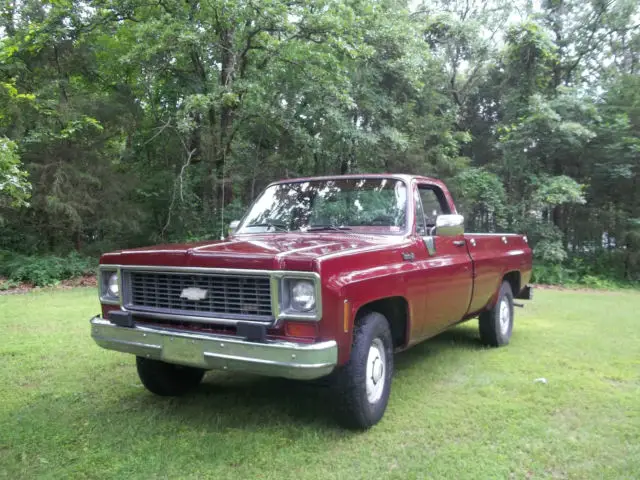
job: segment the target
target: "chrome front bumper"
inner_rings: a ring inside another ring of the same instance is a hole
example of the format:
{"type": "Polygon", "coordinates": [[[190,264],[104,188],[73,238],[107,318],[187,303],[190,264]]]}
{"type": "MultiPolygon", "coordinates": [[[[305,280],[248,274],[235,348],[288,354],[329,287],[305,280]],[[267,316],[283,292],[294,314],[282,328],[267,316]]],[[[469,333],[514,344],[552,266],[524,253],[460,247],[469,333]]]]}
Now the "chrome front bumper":
{"type": "Polygon", "coordinates": [[[318,378],[330,374],[337,363],[338,348],[335,341],[306,344],[281,341],[252,342],[230,336],[209,334],[191,333],[175,330],[140,326],[122,327],[100,317],[94,317],[91,321],[91,334],[96,343],[103,348],[123,352],[167,362],[200,368],[253,373],[263,375],[305,380],[318,378]]]}

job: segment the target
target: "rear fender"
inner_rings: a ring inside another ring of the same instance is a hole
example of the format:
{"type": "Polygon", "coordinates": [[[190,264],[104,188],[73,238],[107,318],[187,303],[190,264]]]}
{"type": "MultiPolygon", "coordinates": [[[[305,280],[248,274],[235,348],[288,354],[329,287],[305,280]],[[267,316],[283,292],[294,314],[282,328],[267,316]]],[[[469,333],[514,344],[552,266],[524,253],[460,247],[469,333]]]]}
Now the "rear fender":
{"type": "Polygon", "coordinates": [[[489,310],[493,308],[498,300],[500,289],[502,284],[505,280],[509,282],[511,286],[514,298],[519,294],[523,287],[521,283],[522,279],[521,271],[516,270],[512,270],[508,271],[504,271],[500,278],[499,282],[495,285],[495,291],[490,301],[487,305],[485,309],[489,310]]]}

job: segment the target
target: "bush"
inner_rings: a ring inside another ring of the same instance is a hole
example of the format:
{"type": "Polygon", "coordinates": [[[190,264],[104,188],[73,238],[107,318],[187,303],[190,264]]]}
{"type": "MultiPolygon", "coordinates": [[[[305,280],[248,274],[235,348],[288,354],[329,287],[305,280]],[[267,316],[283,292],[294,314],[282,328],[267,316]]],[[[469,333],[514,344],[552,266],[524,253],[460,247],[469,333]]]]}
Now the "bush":
{"type": "Polygon", "coordinates": [[[582,284],[588,287],[599,289],[613,289],[618,288],[622,285],[620,283],[604,277],[600,277],[592,275],[585,275],[581,280],[582,284]]]}
{"type": "Polygon", "coordinates": [[[608,252],[604,251],[582,256],[575,256],[564,262],[551,263],[534,260],[532,283],[556,285],[581,286],[602,289],[609,289],[630,287],[638,288],[638,279],[634,277],[630,278],[625,272],[625,252],[608,252]]]}
{"type": "Polygon", "coordinates": [[[562,264],[539,264],[534,262],[532,281],[534,283],[554,285],[569,285],[579,283],[579,278],[576,271],[562,264]]]}
{"type": "Polygon", "coordinates": [[[57,284],[62,280],[69,279],[96,272],[97,262],[94,258],[82,256],[74,252],[65,257],[50,255],[40,255],[28,256],[6,251],[0,251],[0,275],[7,277],[8,281],[14,283],[23,282],[38,286],[49,286],[57,284]]]}

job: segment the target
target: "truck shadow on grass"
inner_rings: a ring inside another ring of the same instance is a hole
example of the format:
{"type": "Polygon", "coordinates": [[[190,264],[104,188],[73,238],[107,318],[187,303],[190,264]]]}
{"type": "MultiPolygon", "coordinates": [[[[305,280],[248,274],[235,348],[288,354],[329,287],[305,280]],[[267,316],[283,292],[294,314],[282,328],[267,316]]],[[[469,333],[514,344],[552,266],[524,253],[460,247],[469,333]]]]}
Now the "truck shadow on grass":
{"type": "MultiPolygon", "coordinates": [[[[208,372],[202,384],[193,392],[180,398],[166,398],[156,397],[147,392],[138,391],[121,400],[131,406],[138,405],[147,411],[157,409],[153,416],[167,418],[171,421],[190,423],[199,426],[208,423],[217,429],[234,428],[279,427],[302,424],[332,430],[339,429],[334,419],[333,412],[334,399],[328,382],[320,381],[305,382],[249,375],[208,372]]],[[[465,327],[456,327],[395,356],[395,373],[413,375],[407,371],[417,366],[421,369],[428,369],[430,361],[455,349],[482,350],[476,331],[465,327]]],[[[396,378],[395,382],[406,382],[407,376],[402,374],[402,378],[396,378]]]]}
{"type": "MultiPolygon", "coordinates": [[[[179,398],[157,397],[144,390],[135,375],[133,358],[123,358],[111,363],[103,363],[72,390],[46,391],[7,416],[0,415],[0,423],[9,434],[4,443],[29,458],[36,452],[59,452],[61,444],[72,446],[61,454],[70,465],[83,461],[87,445],[98,463],[105,461],[104,452],[110,452],[109,461],[122,464],[131,462],[131,452],[146,452],[175,441],[177,450],[172,455],[189,455],[193,444],[212,453],[203,461],[215,465],[249,445],[258,445],[275,441],[286,444],[298,441],[310,443],[320,450],[334,446],[343,439],[347,441],[360,433],[342,429],[336,422],[333,415],[334,400],[329,389],[304,382],[211,372],[194,392],[179,398]]],[[[476,331],[466,327],[457,327],[394,357],[397,375],[390,404],[409,388],[430,389],[433,383],[444,380],[455,373],[461,363],[469,362],[469,357],[482,355],[476,331]]],[[[2,445],[0,445],[0,464],[3,458],[2,445]]]]}

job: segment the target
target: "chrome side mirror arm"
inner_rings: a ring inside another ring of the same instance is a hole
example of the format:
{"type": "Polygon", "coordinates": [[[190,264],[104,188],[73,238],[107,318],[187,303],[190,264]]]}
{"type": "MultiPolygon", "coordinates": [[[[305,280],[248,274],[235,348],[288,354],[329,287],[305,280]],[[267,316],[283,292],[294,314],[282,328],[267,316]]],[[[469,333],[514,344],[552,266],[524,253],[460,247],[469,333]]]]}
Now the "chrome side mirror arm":
{"type": "Polygon", "coordinates": [[[443,237],[453,237],[465,234],[464,233],[464,218],[462,215],[454,214],[448,214],[444,215],[439,215],[436,219],[436,225],[427,228],[427,235],[422,237],[430,257],[436,255],[436,235],[443,237]]]}
{"type": "Polygon", "coordinates": [[[423,241],[427,249],[429,256],[434,256],[436,253],[435,237],[431,235],[427,235],[429,236],[423,237],[423,241]]]}

